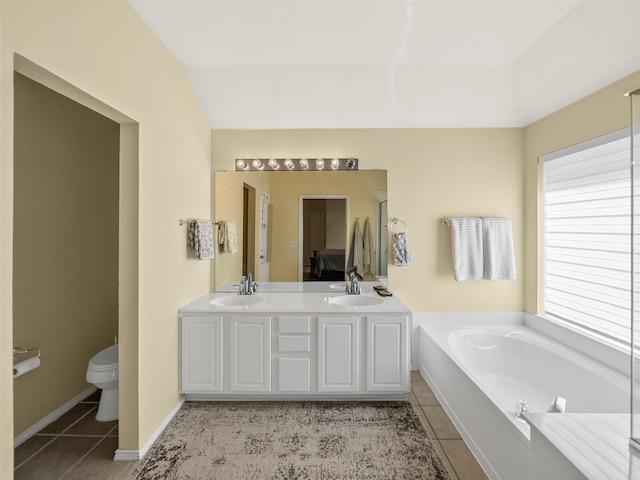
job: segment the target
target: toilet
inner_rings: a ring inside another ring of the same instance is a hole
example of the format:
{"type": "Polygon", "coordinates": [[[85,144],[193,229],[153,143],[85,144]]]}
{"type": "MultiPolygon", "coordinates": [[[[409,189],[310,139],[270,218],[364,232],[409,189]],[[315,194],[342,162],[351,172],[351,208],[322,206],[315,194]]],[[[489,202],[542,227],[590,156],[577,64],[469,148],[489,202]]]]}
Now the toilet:
{"type": "Polygon", "coordinates": [[[119,367],[118,360],[118,343],[99,352],[93,356],[89,362],[86,375],[86,381],[95,385],[102,390],[98,411],[96,415],[96,420],[105,422],[110,421],[117,420],[119,411],[118,394],[118,381],[119,377],[118,372],[119,367]]]}

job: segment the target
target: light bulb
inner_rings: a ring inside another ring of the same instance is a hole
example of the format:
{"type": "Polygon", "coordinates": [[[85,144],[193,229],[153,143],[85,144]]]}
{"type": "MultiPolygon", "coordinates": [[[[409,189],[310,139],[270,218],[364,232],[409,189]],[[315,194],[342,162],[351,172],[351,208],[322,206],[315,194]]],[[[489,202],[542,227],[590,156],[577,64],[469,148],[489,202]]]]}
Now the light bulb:
{"type": "Polygon", "coordinates": [[[331,168],[335,170],[339,168],[340,162],[341,161],[337,158],[335,158],[331,160],[331,168]]]}
{"type": "Polygon", "coordinates": [[[269,167],[273,169],[278,169],[279,167],[279,165],[276,159],[270,159],[268,162],[269,167]]]}
{"type": "Polygon", "coordinates": [[[316,159],[315,165],[316,163],[316,168],[317,170],[321,170],[324,169],[324,165],[325,165],[324,159],[316,159]]]}
{"type": "Polygon", "coordinates": [[[294,168],[294,165],[292,160],[290,159],[285,159],[284,161],[284,165],[290,170],[294,168]]]}
{"type": "Polygon", "coordinates": [[[247,169],[248,166],[246,161],[241,159],[236,161],[236,168],[239,169],[247,169]]]}
{"type": "Polygon", "coordinates": [[[305,158],[302,159],[301,158],[299,163],[301,168],[305,169],[309,169],[307,168],[309,167],[308,160],[305,158]]]}
{"type": "Polygon", "coordinates": [[[263,164],[262,164],[261,160],[257,159],[254,159],[252,162],[252,166],[257,169],[261,169],[263,168],[263,164]]]}

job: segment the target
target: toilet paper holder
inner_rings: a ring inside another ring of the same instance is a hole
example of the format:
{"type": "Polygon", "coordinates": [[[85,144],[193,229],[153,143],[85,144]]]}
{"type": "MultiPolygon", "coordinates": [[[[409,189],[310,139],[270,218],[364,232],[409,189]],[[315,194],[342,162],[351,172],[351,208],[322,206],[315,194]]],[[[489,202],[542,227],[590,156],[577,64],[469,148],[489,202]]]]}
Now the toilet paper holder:
{"type": "Polygon", "coordinates": [[[28,349],[24,349],[18,346],[19,347],[13,347],[13,355],[14,357],[20,355],[32,352],[37,350],[37,358],[40,358],[42,353],[40,348],[35,347],[28,349]]]}

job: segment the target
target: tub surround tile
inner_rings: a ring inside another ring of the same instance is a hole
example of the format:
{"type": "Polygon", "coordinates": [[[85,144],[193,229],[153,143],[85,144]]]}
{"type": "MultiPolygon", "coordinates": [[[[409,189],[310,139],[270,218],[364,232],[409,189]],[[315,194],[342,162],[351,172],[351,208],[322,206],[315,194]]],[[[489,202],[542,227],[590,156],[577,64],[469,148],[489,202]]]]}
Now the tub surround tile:
{"type": "Polygon", "coordinates": [[[593,413],[575,414],[569,413],[560,415],[556,414],[535,413],[526,415],[526,420],[531,426],[532,462],[536,464],[536,473],[544,475],[551,465],[555,471],[561,471],[567,474],[562,478],[585,478],[591,480],[606,478],[610,480],[624,480],[640,478],[640,454],[629,445],[630,429],[630,416],[626,414],[601,414],[593,413]]]}
{"type": "Polygon", "coordinates": [[[444,410],[441,406],[421,406],[438,439],[462,439],[456,428],[444,410]]]}
{"type": "Polygon", "coordinates": [[[463,440],[455,440],[441,440],[440,442],[445,453],[448,459],[451,463],[459,479],[460,480],[488,480],[488,478],[463,440]]]}

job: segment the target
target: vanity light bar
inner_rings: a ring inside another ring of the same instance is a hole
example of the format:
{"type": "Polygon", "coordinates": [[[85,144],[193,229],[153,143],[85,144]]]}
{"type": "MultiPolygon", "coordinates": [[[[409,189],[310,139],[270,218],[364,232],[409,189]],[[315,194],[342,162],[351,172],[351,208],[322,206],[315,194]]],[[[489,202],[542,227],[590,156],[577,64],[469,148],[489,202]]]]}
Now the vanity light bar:
{"type": "Polygon", "coordinates": [[[358,159],[354,158],[302,158],[296,159],[292,158],[280,159],[236,159],[235,163],[236,167],[236,171],[319,171],[358,170],[358,159]]]}

